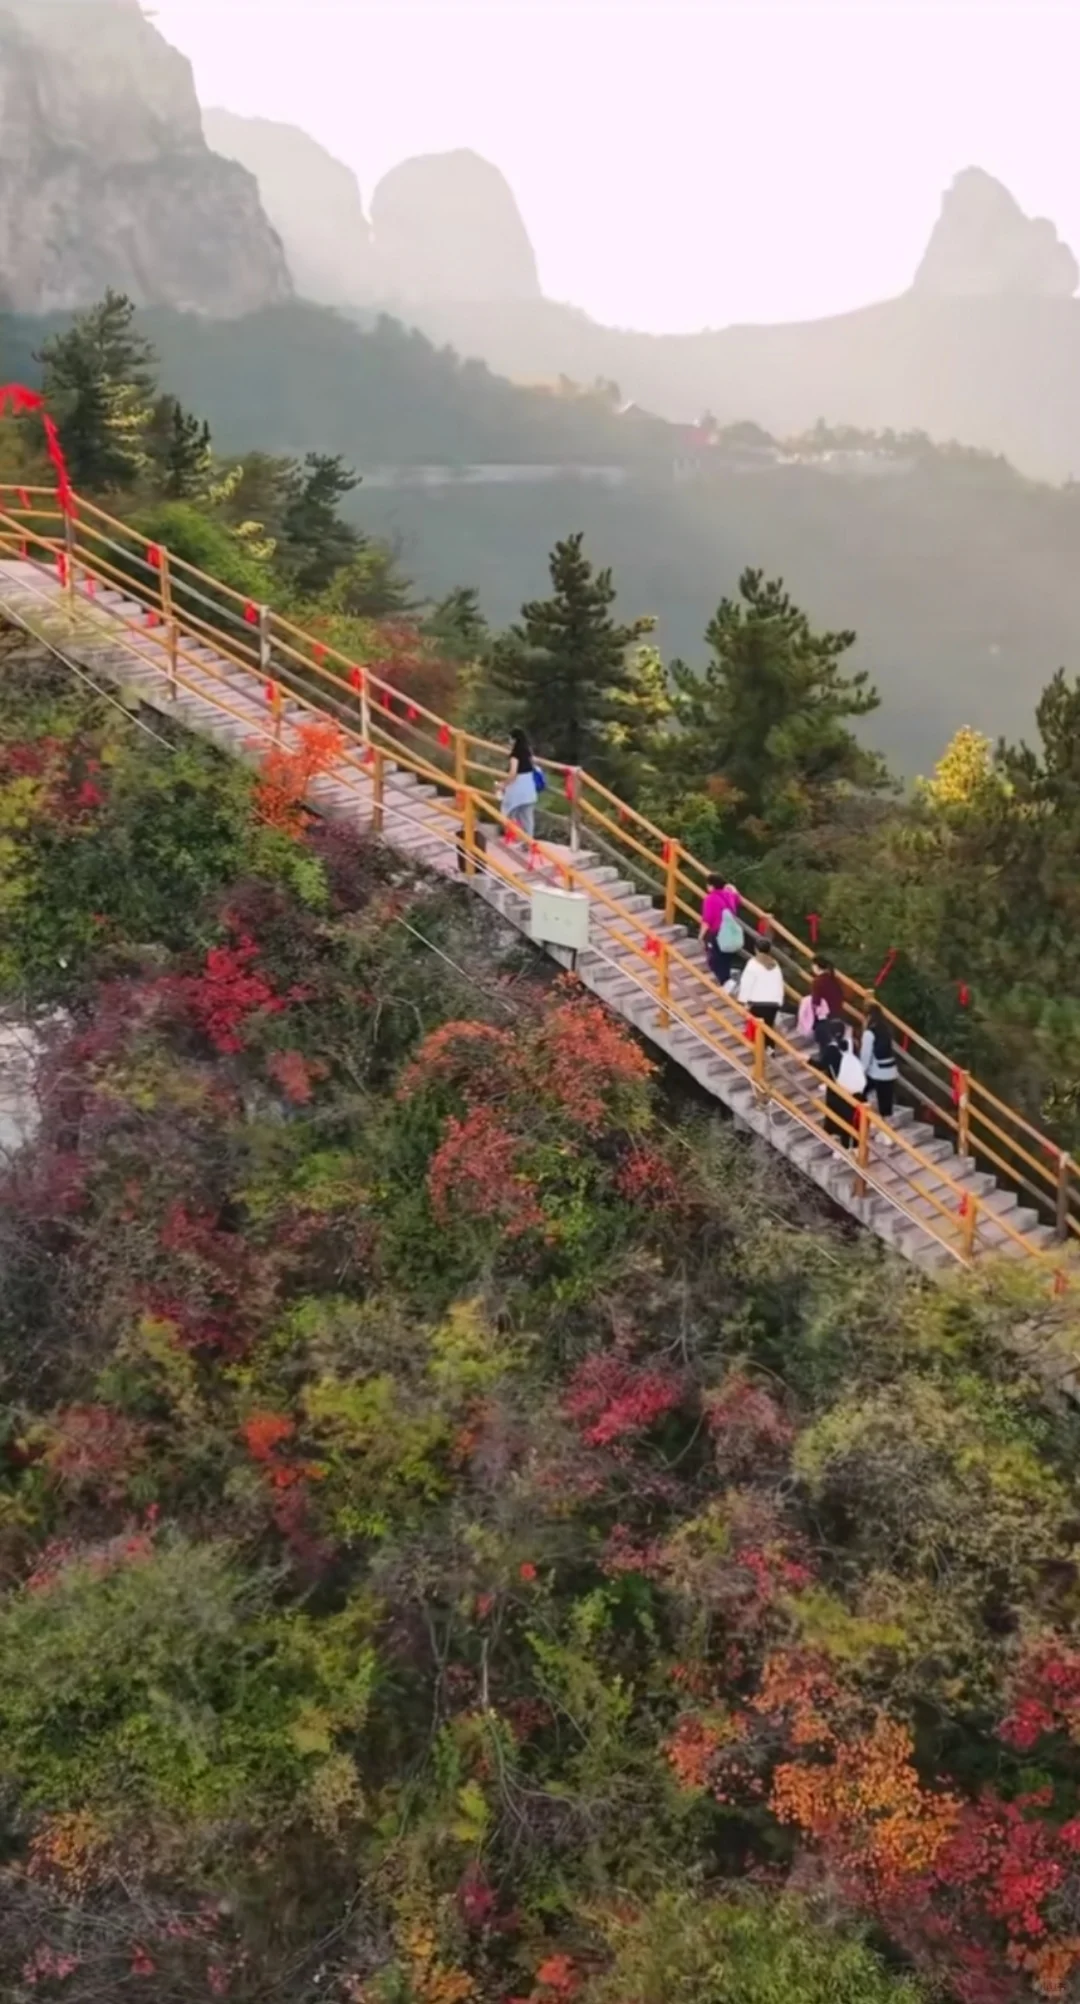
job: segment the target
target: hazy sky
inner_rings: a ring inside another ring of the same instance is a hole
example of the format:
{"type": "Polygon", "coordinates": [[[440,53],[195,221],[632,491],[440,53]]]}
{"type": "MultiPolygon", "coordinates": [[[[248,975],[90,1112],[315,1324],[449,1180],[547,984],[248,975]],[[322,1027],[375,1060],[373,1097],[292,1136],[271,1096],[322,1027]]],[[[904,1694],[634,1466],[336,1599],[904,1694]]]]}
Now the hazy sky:
{"type": "Polygon", "coordinates": [[[953,173],[975,163],[1002,177],[1028,212],[1048,214],[1080,253],[1080,0],[963,4],[961,0],[795,0],[309,0],[148,0],[165,35],[193,59],[201,101],[300,124],[357,170],[366,203],[379,175],[408,154],[469,145],[498,163],[512,184],[537,251],[544,290],[609,322],[656,330],[816,316],[889,295],[908,284],[953,173]]]}

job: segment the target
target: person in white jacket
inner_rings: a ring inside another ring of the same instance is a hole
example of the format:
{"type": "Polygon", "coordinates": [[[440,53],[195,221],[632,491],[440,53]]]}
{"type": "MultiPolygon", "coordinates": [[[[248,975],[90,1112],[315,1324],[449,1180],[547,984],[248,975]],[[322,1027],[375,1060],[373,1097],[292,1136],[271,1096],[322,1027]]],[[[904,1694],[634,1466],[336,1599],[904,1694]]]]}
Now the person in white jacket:
{"type": "Polygon", "coordinates": [[[767,941],[758,941],[743,970],[738,989],[738,999],[752,1017],[763,1021],[768,1031],[774,1028],[779,1010],[784,1001],[785,989],[783,973],[767,941]]]}

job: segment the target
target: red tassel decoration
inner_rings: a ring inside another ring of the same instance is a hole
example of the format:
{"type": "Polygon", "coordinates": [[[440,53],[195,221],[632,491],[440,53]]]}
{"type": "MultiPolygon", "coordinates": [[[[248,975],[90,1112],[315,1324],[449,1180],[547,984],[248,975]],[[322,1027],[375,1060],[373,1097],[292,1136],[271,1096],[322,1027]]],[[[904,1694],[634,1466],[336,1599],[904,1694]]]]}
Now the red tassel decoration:
{"type": "Polygon", "coordinates": [[[961,1068],[953,1068],[951,1076],[951,1095],[954,1106],[959,1106],[962,1098],[963,1076],[961,1068]]]}
{"type": "Polygon", "coordinates": [[[970,1207],[970,1199],[968,1193],[963,1193],[961,1197],[958,1209],[961,1220],[968,1218],[970,1207]]]}
{"type": "Polygon", "coordinates": [[[61,551],[57,553],[56,564],[58,579],[61,586],[66,586],[68,581],[68,563],[66,553],[61,551]]]}
{"type": "Polygon", "coordinates": [[[160,570],[162,563],[162,555],[160,545],[149,543],[146,550],[146,560],[151,569],[160,570]]]}
{"type": "Polygon", "coordinates": [[[575,779],[573,771],[568,771],[565,777],[564,786],[565,797],[572,802],[575,797],[575,779]]]}
{"type": "Polygon", "coordinates": [[[315,642],[312,650],[314,666],[320,667],[324,665],[327,657],[327,650],[326,646],[319,642],[315,642]]]}
{"type": "Polygon", "coordinates": [[[971,997],[970,989],[966,983],[961,982],[958,986],[958,1001],[960,1007],[965,1009],[969,1006],[971,997]]]}
{"type": "Polygon", "coordinates": [[[755,1043],[758,1034],[757,1027],[757,1019],[749,1015],[745,1020],[743,1033],[746,1040],[751,1043],[755,1043]]]}
{"type": "Polygon", "coordinates": [[[449,726],[444,722],[439,729],[438,738],[439,745],[443,748],[449,748],[452,742],[452,734],[449,726]]]}
{"type": "Polygon", "coordinates": [[[658,958],[660,956],[661,948],[660,941],[654,936],[651,935],[646,938],[644,945],[644,950],[647,955],[658,958]]]}
{"type": "Polygon", "coordinates": [[[277,688],[275,682],[268,681],[265,686],[265,696],[267,703],[272,705],[276,702],[277,696],[277,688]]]}
{"type": "Polygon", "coordinates": [[[820,918],[817,912],[807,915],[807,924],[809,929],[811,946],[817,947],[819,932],[820,918]]]}
{"type": "Polygon", "coordinates": [[[409,703],[406,714],[407,723],[414,724],[419,720],[419,711],[415,705],[409,703]]]}
{"type": "Polygon", "coordinates": [[[253,626],[258,626],[260,617],[259,611],[255,604],[249,600],[245,604],[243,612],[243,617],[246,623],[253,626]]]}
{"type": "Polygon", "coordinates": [[[389,711],[392,709],[392,693],[387,689],[383,689],[380,698],[381,704],[384,710],[389,711]]]}
{"type": "Polygon", "coordinates": [[[363,672],[359,667],[355,666],[350,670],[349,679],[350,686],[358,693],[362,693],[364,685],[363,672]]]}

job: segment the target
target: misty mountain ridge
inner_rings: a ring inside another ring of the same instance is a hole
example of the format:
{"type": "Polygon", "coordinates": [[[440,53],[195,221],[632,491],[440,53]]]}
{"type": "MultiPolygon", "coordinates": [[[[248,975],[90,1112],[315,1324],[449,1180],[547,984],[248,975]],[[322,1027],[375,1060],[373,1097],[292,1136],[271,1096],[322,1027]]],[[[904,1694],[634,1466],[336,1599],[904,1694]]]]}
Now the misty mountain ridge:
{"type": "Polygon", "coordinates": [[[518,382],[613,380],[625,398],[683,423],[710,409],[725,425],[750,419],[779,434],[807,431],[820,419],[870,430],[918,431],[1004,454],[1034,477],[1061,481],[1080,471],[1080,311],[1077,260],[1047,219],[1026,217],[1005,186],[979,167],[964,169],[947,191],[912,286],[898,298],[816,321],[656,335],[602,326],[578,308],[543,298],[526,277],[536,271],[524,224],[502,175],[473,155],[432,155],[404,163],[379,184],[371,204],[373,219],[384,209],[383,192],[408,182],[407,281],[380,262],[355,177],[321,148],[300,151],[288,129],[208,112],[207,135],[253,171],[293,268],[311,275],[312,217],[331,210],[342,173],[350,182],[350,211],[367,234],[366,278],[350,296],[340,277],[353,252],[345,231],[332,243],[309,295],[352,310],[368,325],[382,306],[518,382]],[[426,263],[420,249],[436,215],[444,218],[438,258],[426,263]],[[266,163],[268,151],[277,163],[273,186],[266,163]]]}

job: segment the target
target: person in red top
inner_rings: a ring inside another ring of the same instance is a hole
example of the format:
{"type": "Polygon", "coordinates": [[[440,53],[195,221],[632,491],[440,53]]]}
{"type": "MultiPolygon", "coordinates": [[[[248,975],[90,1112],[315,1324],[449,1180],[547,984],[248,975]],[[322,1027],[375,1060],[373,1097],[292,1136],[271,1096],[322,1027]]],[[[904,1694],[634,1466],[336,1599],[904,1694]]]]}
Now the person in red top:
{"type": "Polygon", "coordinates": [[[814,1009],[814,1029],[820,1051],[824,1053],[826,1045],[822,1038],[827,1023],[845,1020],[845,991],[832,962],[824,959],[815,959],[813,963],[813,982],[811,990],[811,998],[814,1009]]]}

